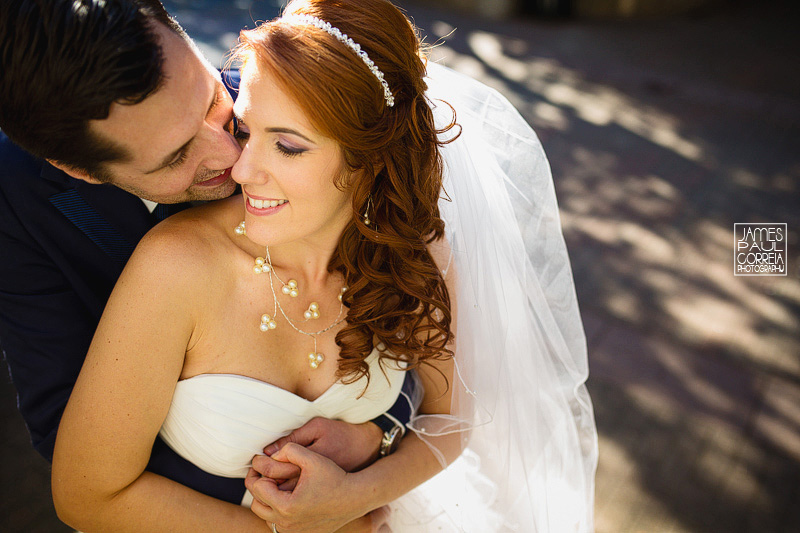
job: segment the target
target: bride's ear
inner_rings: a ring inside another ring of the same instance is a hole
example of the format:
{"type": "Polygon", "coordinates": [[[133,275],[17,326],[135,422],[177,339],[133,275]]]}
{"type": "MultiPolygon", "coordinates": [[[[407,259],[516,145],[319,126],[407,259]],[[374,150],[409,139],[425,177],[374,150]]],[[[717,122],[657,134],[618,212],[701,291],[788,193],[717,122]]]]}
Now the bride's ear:
{"type": "Polygon", "coordinates": [[[91,184],[101,184],[103,182],[93,177],[86,172],[53,160],[48,159],[47,161],[53,166],[64,172],[73,178],[81,180],[91,184]]]}

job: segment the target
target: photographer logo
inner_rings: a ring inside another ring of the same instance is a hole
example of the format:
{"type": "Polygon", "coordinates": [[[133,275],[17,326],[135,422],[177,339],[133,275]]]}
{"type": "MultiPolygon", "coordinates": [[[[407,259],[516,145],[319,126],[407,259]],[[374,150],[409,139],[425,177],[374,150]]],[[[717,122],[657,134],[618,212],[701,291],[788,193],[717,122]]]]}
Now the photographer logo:
{"type": "Polygon", "coordinates": [[[734,223],[734,276],[787,276],[787,223],[734,223]]]}

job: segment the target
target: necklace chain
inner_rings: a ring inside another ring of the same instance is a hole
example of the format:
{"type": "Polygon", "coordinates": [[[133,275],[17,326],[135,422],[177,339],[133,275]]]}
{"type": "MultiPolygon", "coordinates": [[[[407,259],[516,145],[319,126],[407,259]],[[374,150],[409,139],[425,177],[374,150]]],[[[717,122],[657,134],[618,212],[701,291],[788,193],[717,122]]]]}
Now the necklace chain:
{"type": "MultiPolygon", "coordinates": [[[[321,330],[314,332],[307,332],[297,327],[287,314],[280,303],[275,290],[273,277],[284,285],[282,292],[292,297],[298,296],[299,292],[295,281],[290,279],[288,283],[283,282],[273,267],[268,245],[265,252],[266,259],[260,257],[256,258],[254,269],[255,274],[265,273],[269,274],[270,289],[273,297],[273,315],[262,314],[260,327],[261,331],[266,332],[277,327],[276,319],[278,310],[289,325],[299,333],[312,338],[314,343],[314,351],[308,354],[309,366],[315,370],[325,359],[324,354],[317,352],[317,336],[330,330],[339,324],[345,319],[342,315],[344,307],[343,296],[348,287],[343,286],[339,295],[340,307],[336,318],[332,324],[321,330]]],[[[235,235],[246,235],[245,221],[243,221],[234,229],[235,235]]],[[[314,309],[314,318],[320,317],[315,306],[314,309]]],[[[312,301],[312,306],[318,305],[312,301]]]]}
{"type": "MultiPolygon", "coordinates": [[[[287,322],[293,329],[302,334],[309,336],[314,337],[330,330],[343,321],[342,315],[343,309],[343,303],[340,299],[340,307],[336,318],[332,324],[321,330],[314,332],[307,332],[297,327],[288,316],[279,301],[274,286],[272,276],[270,276],[270,287],[275,304],[287,322]]],[[[274,276],[280,283],[285,284],[276,273],[271,261],[268,245],[266,248],[266,257],[267,263],[270,267],[269,273],[274,275],[274,276]]]]}
{"type": "MultiPolygon", "coordinates": [[[[314,351],[308,354],[309,364],[312,369],[316,369],[325,359],[324,354],[317,352],[317,336],[330,330],[339,324],[345,319],[342,316],[344,305],[343,306],[342,294],[346,291],[346,287],[343,287],[339,296],[340,304],[340,308],[335,320],[327,327],[315,332],[308,332],[301,329],[295,325],[281,305],[274,287],[274,282],[273,277],[285,286],[287,285],[280,279],[272,264],[269,248],[267,245],[265,252],[268,269],[270,287],[273,298],[274,306],[273,317],[267,317],[268,321],[268,328],[273,330],[276,326],[275,320],[278,310],[288,324],[296,331],[301,334],[311,337],[314,343],[314,351]]],[[[262,331],[268,331],[263,327],[264,317],[262,317],[262,331]]]]}

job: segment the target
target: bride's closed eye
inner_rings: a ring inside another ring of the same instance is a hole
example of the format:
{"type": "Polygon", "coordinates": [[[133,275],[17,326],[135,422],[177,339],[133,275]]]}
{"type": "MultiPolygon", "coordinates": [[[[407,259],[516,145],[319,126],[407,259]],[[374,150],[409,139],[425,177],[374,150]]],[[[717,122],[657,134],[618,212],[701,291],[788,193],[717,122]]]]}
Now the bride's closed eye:
{"type": "MultiPolygon", "coordinates": [[[[233,134],[234,136],[242,147],[246,144],[250,137],[250,133],[249,129],[242,119],[234,116],[233,123],[233,134]]],[[[305,148],[294,146],[290,143],[278,139],[275,143],[276,149],[283,155],[289,157],[293,157],[301,154],[307,151],[305,148]]]]}
{"type": "Polygon", "coordinates": [[[307,151],[306,149],[294,146],[292,146],[287,143],[278,140],[275,144],[277,150],[284,155],[288,157],[293,157],[301,154],[307,151]]]}

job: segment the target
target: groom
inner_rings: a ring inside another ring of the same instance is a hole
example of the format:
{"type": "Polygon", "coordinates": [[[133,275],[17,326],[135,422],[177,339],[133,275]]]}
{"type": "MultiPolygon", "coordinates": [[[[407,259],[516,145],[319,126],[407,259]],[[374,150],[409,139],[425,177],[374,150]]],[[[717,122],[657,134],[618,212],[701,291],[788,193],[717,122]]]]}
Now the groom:
{"type": "MultiPolygon", "coordinates": [[[[157,0],[3,0],[0,11],[0,243],[0,342],[19,396],[17,401],[37,451],[51,461],[59,421],[109,294],[137,242],[155,223],[192,201],[221,199],[235,192],[229,171],[241,152],[233,134],[232,99],[223,82],[235,84],[235,76],[220,77],[157,0]]],[[[356,426],[315,419],[294,436],[349,470],[375,458],[383,436],[392,431],[393,418],[356,426]]],[[[241,480],[214,477],[186,462],[157,439],[148,470],[225,501],[238,504],[245,490],[241,480]]],[[[401,399],[391,412],[406,420],[401,399]]]]}

